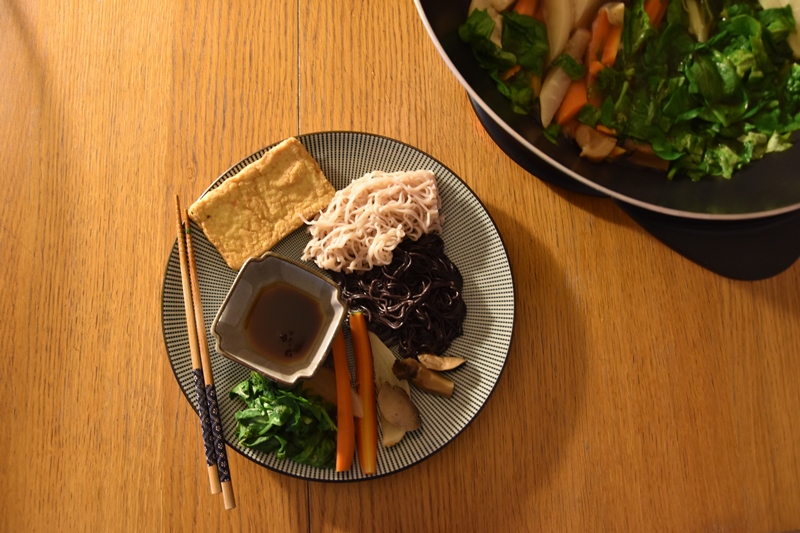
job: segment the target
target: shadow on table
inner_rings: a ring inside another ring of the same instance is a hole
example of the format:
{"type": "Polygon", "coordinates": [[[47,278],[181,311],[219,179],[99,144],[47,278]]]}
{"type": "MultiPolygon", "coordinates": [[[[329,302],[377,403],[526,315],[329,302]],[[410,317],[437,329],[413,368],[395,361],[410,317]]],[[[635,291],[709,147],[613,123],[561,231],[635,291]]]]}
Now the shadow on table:
{"type": "Polygon", "coordinates": [[[546,184],[549,190],[576,208],[597,218],[613,224],[617,226],[623,226],[629,229],[643,231],[640,226],[633,221],[630,217],[626,215],[612,199],[605,197],[601,197],[582,194],[566,190],[552,185],[546,184]]]}
{"type": "MultiPolygon", "coordinates": [[[[553,473],[561,466],[564,449],[568,447],[574,432],[575,421],[584,401],[587,366],[584,318],[579,308],[578,296],[571,289],[559,260],[515,219],[512,212],[504,213],[493,210],[493,215],[502,232],[515,240],[506,242],[511,261],[517,296],[517,313],[513,343],[504,373],[481,418],[496,418],[487,429],[495,433],[496,449],[487,451],[487,458],[494,465],[476,484],[494,486],[467,507],[478,510],[483,506],[499,509],[506,508],[507,516],[520,515],[514,508],[533,498],[531,492],[548,490],[553,473]]],[[[523,511],[521,519],[530,515],[523,511]]],[[[476,437],[467,435],[464,441],[476,437]]]]}
{"type": "Polygon", "coordinates": [[[767,303],[772,307],[782,313],[789,314],[800,319],[800,296],[794,291],[785,289],[789,284],[782,281],[784,277],[791,277],[798,266],[795,264],[774,278],[752,282],[733,282],[736,286],[736,290],[745,292],[749,298],[756,300],[761,300],[767,303]]]}

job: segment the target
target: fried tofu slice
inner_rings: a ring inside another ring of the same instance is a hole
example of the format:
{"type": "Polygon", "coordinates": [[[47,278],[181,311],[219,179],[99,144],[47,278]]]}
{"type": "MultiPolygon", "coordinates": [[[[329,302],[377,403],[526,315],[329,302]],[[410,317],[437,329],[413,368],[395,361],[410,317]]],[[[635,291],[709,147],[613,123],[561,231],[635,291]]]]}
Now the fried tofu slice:
{"type": "Polygon", "coordinates": [[[265,153],[263,157],[251,164],[191,205],[189,215],[202,229],[208,239],[220,253],[230,268],[238,271],[248,258],[258,257],[270,249],[290,233],[303,225],[303,218],[310,219],[329,204],[336,191],[322,172],[318,164],[299,141],[295,138],[289,138],[265,153]]]}

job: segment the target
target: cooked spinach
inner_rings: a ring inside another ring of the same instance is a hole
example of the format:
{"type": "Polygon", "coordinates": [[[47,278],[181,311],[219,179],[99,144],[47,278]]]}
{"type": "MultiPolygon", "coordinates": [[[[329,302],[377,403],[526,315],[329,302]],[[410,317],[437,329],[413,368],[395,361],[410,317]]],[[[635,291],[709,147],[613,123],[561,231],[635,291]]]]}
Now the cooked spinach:
{"type": "Polygon", "coordinates": [[[555,67],[561,67],[572,80],[578,80],[584,77],[586,73],[586,67],[582,64],[577,62],[574,58],[567,54],[562,53],[553,61],[552,66],[555,67]]]}
{"type": "Polygon", "coordinates": [[[517,58],[513,53],[504,50],[492,41],[491,37],[495,27],[495,22],[486,10],[474,10],[468,20],[459,29],[459,35],[462,40],[470,45],[474,55],[482,67],[491,71],[510,68],[517,64],[517,58]]]}
{"type": "Polygon", "coordinates": [[[515,55],[521,68],[535,75],[541,76],[543,72],[545,59],[549,50],[545,24],[534,18],[511,11],[502,13],[503,26],[502,37],[503,50],[508,50],[515,55]]]}
{"type": "Polygon", "coordinates": [[[331,468],[335,467],[336,435],[337,428],[332,419],[334,408],[319,397],[304,391],[301,384],[290,387],[281,386],[253,371],[249,377],[237,385],[228,393],[232,399],[239,398],[246,404],[246,408],[236,412],[238,444],[267,453],[274,453],[280,459],[288,458],[296,462],[322,468],[331,468]]]}

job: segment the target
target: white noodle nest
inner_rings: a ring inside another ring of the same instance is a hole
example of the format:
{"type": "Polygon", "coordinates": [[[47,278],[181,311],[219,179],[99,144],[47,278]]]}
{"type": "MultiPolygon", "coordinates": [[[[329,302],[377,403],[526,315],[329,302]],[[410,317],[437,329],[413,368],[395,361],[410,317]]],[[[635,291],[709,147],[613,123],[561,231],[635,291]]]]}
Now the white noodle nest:
{"type": "Polygon", "coordinates": [[[440,230],[444,218],[439,212],[441,205],[435,175],[426,169],[409,172],[386,173],[379,171],[371,172],[352,182],[345,188],[337,192],[328,207],[312,221],[306,221],[312,238],[306,246],[302,256],[302,260],[313,260],[321,268],[333,271],[349,273],[368,270],[391,262],[394,248],[406,237],[416,240],[425,234],[440,230]]]}

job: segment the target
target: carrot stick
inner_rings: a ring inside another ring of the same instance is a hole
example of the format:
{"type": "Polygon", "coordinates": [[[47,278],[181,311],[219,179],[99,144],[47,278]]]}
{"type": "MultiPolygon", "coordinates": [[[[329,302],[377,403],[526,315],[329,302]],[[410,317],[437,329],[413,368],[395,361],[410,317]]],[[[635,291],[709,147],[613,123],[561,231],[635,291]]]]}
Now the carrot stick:
{"type": "Polygon", "coordinates": [[[602,124],[597,123],[599,124],[596,125],[596,129],[600,132],[610,136],[616,136],[617,134],[616,130],[607,127],[602,124]]]}
{"type": "Polygon", "coordinates": [[[617,159],[626,153],[625,149],[619,146],[615,146],[607,157],[607,160],[612,161],[617,159]]]}
{"type": "Polygon", "coordinates": [[[607,34],[605,40],[602,52],[602,57],[601,62],[607,66],[613,66],[617,55],[620,44],[623,26],[621,25],[612,25],[609,29],[607,34]]]}
{"type": "Polygon", "coordinates": [[[660,2],[659,0],[647,0],[644,5],[644,9],[647,15],[652,26],[658,11],[660,2]]]}
{"type": "Polygon", "coordinates": [[[588,71],[586,77],[588,87],[592,86],[598,73],[605,66],[601,62],[605,42],[611,26],[606,10],[601,8],[592,24],[590,40],[586,50],[586,54],[584,63],[588,66],[588,71]]]}
{"type": "Polygon", "coordinates": [[[593,61],[597,61],[601,59],[601,50],[611,26],[606,11],[601,9],[599,12],[592,25],[590,41],[586,51],[585,65],[590,65],[593,61]]]}
{"type": "Polygon", "coordinates": [[[537,11],[538,5],[538,0],[518,0],[514,7],[514,11],[520,14],[529,16],[533,17],[537,11]]]}
{"type": "Polygon", "coordinates": [[[666,13],[667,9],[667,3],[662,1],[661,6],[662,6],[656,16],[653,25],[657,30],[666,13]]]}
{"type": "Polygon", "coordinates": [[[501,79],[505,81],[509,79],[515,75],[521,68],[521,66],[517,64],[513,66],[501,74],[501,79]]]}
{"type": "Polygon", "coordinates": [[[581,79],[572,82],[556,114],[555,119],[557,124],[562,125],[574,118],[585,104],[588,103],[586,79],[581,79]]]}
{"type": "Polygon", "coordinates": [[[591,77],[589,78],[593,81],[597,74],[607,66],[599,61],[594,61],[589,64],[588,71],[591,77]]]}
{"type": "Polygon", "coordinates": [[[350,315],[350,327],[356,366],[356,387],[363,404],[364,415],[355,426],[355,432],[359,463],[364,474],[368,475],[377,474],[377,412],[376,397],[373,373],[373,362],[371,349],[363,311],[352,311],[350,315]]]}
{"type": "Polygon", "coordinates": [[[667,2],[662,0],[646,0],[644,8],[652,26],[657,29],[666,11],[667,6],[667,2]]]}
{"type": "Polygon", "coordinates": [[[350,375],[347,362],[345,339],[343,333],[339,331],[333,342],[333,355],[336,380],[337,412],[337,425],[336,472],[343,472],[351,469],[355,450],[355,432],[350,383],[350,375]]]}

